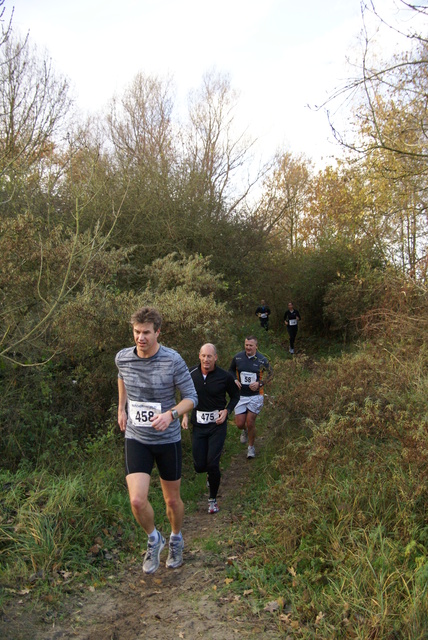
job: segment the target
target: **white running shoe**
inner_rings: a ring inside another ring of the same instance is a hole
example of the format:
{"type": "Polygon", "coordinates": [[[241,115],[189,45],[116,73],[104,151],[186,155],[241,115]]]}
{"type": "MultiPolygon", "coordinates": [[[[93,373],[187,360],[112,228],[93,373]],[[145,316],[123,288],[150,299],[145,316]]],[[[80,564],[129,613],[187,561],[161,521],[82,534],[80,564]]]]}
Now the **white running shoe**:
{"type": "Polygon", "coordinates": [[[180,567],[183,563],[183,553],[184,543],[183,539],[176,541],[169,540],[169,550],[168,557],[166,563],[166,567],[172,569],[180,567]]]}
{"type": "Polygon", "coordinates": [[[217,513],[219,510],[219,508],[216,499],[209,499],[208,502],[208,513],[211,514],[217,513]]]}
{"type": "Polygon", "coordinates": [[[165,538],[159,533],[158,543],[152,543],[148,541],[146,554],[143,565],[143,569],[144,573],[148,574],[152,574],[158,569],[160,562],[160,554],[163,549],[165,545],[165,538]]]}
{"type": "Polygon", "coordinates": [[[248,445],[247,457],[248,459],[253,458],[255,458],[255,447],[250,445],[249,447],[248,445]]]}
{"type": "Polygon", "coordinates": [[[240,443],[243,444],[247,443],[248,439],[248,434],[246,429],[242,429],[241,431],[240,438],[240,443]]]}

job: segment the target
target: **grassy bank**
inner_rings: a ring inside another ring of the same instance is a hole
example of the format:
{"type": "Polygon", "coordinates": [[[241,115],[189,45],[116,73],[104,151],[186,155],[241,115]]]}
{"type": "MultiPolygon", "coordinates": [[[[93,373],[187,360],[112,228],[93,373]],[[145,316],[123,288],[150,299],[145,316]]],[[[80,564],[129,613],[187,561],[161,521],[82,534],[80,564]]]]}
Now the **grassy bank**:
{"type": "MultiPolygon", "coordinates": [[[[100,586],[108,580],[119,578],[122,567],[146,548],[147,537],[135,523],[130,509],[123,468],[123,437],[113,422],[105,432],[90,440],[77,452],[58,452],[54,472],[45,467],[32,469],[23,464],[16,474],[0,471],[0,578],[1,592],[0,607],[16,596],[24,596],[30,606],[46,603],[60,606],[65,594],[76,592],[91,585],[100,586]],[[57,463],[63,455],[64,464],[57,463]]],[[[206,476],[194,473],[191,455],[190,432],[183,432],[183,473],[182,494],[187,513],[191,513],[205,488],[206,476]]],[[[150,498],[156,514],[159,529],[168,533],[170,526],[167,521],[158,475],[154,470],[150,498]]],[[[223,455],[223,465],[227,467],[231,456],[239,449],[239,444],[230,432],[223,455]]]]}
{"type": "Polygon", "coordinates": [[[256,462],[252,492],[248,496],[242,521],[236,525],[232,538],[237,558],[230,569],[231,587],[241,594],[251,592],[252,607],[265,608],[276,616],[281,637],[299,638],[422,639],[427,637],[428,619],[427,426],[427,410],[424,398],[423,353],[412,351],[413,365],[408,362],[398,372],[396,359],[375,348],[367,346],[353,354],[329,359],[297,355],[293,360],[281,358],[276,365],[276,376],[271,392],[276,402],[267,404],[261,421],[267,442],[256,462]]]}

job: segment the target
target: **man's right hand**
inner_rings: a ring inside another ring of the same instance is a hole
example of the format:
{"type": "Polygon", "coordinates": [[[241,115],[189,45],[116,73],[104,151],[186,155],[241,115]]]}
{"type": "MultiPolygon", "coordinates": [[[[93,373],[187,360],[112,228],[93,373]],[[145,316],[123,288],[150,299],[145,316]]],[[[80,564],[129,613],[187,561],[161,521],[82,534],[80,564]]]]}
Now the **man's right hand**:
{"type": "Polygon", "coordinates": [[[126,430],[127,418],[127,414],[125,410],[125,409],[120,410],[119,408],[118,413],[118,423],[121,431],[123,432],[126,430]]]}

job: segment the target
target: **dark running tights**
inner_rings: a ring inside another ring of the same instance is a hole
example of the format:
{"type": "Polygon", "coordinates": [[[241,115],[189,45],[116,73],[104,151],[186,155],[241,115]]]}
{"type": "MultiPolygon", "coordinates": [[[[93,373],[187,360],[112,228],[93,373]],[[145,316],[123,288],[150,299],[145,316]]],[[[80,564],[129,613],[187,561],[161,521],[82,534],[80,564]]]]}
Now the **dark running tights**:
{"type": "Polygon", "coordinates": [[[210,498],[217,498],[221,475],[219,465],[221,455],[226,437],[227,429],[227,420],[221,425],[193,426],[192,437],[192,447],[194,467],[197,473],[207,473],[210,487],[210,498]]]}
{"type": "Polygon", "coordinates": [[[289,335],[289,338],[290,348],[294,349],[295,338],[296,338],[298,327],[296,326],[287,326],[287,330],[289,335]]]}

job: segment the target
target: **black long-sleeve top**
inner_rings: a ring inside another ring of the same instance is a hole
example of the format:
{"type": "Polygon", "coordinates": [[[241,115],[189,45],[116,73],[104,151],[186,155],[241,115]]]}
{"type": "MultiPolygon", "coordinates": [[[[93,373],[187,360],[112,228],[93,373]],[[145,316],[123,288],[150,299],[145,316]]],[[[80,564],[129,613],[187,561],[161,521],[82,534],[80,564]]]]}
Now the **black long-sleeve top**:
{"type": "Polygon", "coordinates": [[[238,388],[231,373],[217,366],[204,377],[201,370],[200,364],[190,368],[190,374],[193,380],[198,396],[198,402],[197,407],[193,409],[191,416],[191,423],[196,426],[196,410],[209,412],[216,410],[222,410],[226,408],[229,414],[233,411],[238,402],[240,397],[240,393],[238,388]],[[229,397],[229,402],[227,402],[226,393],[229,397]]]}

